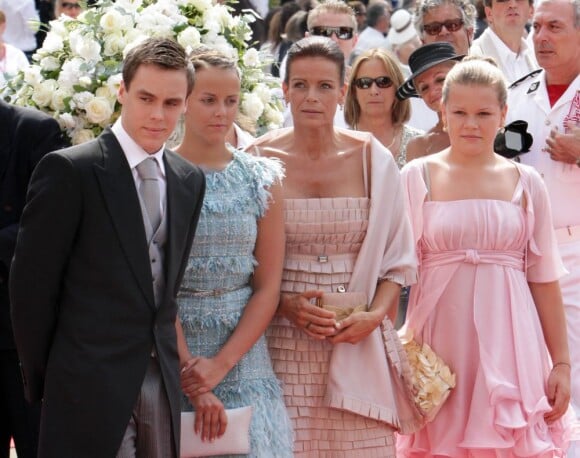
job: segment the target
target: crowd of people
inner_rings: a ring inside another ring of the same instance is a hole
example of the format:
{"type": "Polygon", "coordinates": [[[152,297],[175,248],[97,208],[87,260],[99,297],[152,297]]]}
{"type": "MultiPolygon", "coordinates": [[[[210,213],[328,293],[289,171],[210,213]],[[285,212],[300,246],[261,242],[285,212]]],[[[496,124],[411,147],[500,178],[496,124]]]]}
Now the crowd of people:
{"type": "MultiPolygon", "coordinates": [[[[279,76],[286,125],[255,138],[240,121],[241,77],[235,59],[202,44],[190,53],[170,38],[151,38],[131,48],[125,56],[119,93],[120,117],[95,140],[71,147],[56,121],[43,112],[0,102],[0,457],[8,456],[11,439],[19,457],[180,457],[181,412],[195,411],[194,430],[185,432],[217,445],[231,424],[227,410],[251,406],[250,457],[453,457],[580,457],[580,208],[576,202],[580,193],[580,0],[485,0],[479,4],[488,26],[477,33],[477,7],[469,0],[418,0],[413,3],[295,0],[276,7],[248,4],[263,15],[253,32],[261,34],[254,44],[272,55],[271,73],[279,76]],[[457,382],[435,416],[427,418],[413,402],[410,360],[400,340],[402,333],[433,349],[455,375],[457,382]],[[504,127],[523,120],[534,141],[528,149],[504,127]],[[514,159],[497,154],[498,137],[519,155],[514,159]],[[166,146],[181,119],[183,133],[175,150],[166,146]]],[[[91,5],[77,0],[43,2],[0,0],[0,68],[4,79],[25,68],[38,45],[31,24],[47,2],[51,17],[76,16],[91,5]]]]}

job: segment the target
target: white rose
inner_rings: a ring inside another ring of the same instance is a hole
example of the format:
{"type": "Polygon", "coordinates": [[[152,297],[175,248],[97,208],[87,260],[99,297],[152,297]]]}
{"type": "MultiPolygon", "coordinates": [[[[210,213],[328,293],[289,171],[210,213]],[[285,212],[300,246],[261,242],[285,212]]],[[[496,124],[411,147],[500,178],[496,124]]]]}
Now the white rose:
{"type": "Polygon", "coordinates": [[[217,22],[220,26],[222,30],[225,28],[232,28],[232,16],[229,12],[227,5],[215,4],[208,10],[204,14],[204,18],[207,22],[212,21],[217,22]]]}
{"type": "Polygon", "coordinates": [[[192,27],[188,27],[179,34],[177,38],[178,43],[182,46],[187,49],[192,49],[200,44],[201,36],[199,32],[196,28],[192,27]]]}
{"type": "Polygon", "coordinates": [[[88,61],[95,62],[101,60],[101,46],[93,37],[87,34],[83,35],[81,31],[76,30],[70,33],[70,46],[73,53],[74,54],[88,61]]]}
{"type": "Polygon", "coordinates": [[[97,96],[85,104],[85,110],[87,114],[87,119],[92,123],[96,124],[100,124],[104,123],[109,120],[113,112],[113,110],[109,101],[107,98],[97,96]]]}
{"type": "Polygon", "coordinates": [[[92,79],[88,76],[84,75],[86,76],[81,76],[78,78],[78,82],[80,86],[86,87],[90,86],[92,83],[92,79]]]}
{"type": "Polygon", "coordinates": [[[103,51],[104,56],[114,56],[122,53],[126,45],[125,39],[121,33],[113,33],[115,34],[110,34],[105,37],[103,51]]]}
{"type": "Polygon", "coordinates": [[[43,79],[41,72],[41,67],[37,65],[32,65],[24,69],[24,81],[28,84],[32,86],[39,84],[43,79]]]}
{"type": "Polygon", "coordinates": [[[83,60],[75,56],[74,58],[67,60],[62,66],[61,72],[59,73],[58,82],[61,87],[67,88],[71,89],[77,82],[79,77],[85,74],[81,72],[80,67],[84,64],[83,60]]]}
{"type": "Polygon", "coordinates": [[[51,108],[56,111],[61,111],[66,110],[65,99],[72,97],[71,93],[61,88],[59,88],[53,92],[51,100],[51,108]]]}
{"type": "Polygon", "coordinates": [[[258,67],[260,64],[260,56],[258,51],[254,48],[250,48],[245,51],[243,58],[243,62],[246,67],[258,67]]]}
{"type": "Polygon", "coordinates": [[[268,129],[271,130],[282,126],[284,120],[283,113],[277,109],[273,109],[271,106],[267,105],[265,108],[264,114],[266,121],[268,125],[268,129]]]}
{"type": "Polygon", "coordinates": [[[258,119],[261,115],[264,110],[264,104],[257,95],[253,93],[249,93],[244,95],[241,105],[241,109],[243,113],[250,117],[254,121],[258,119]]]}
{"type": "Polygon", "coordinates": [[[120,8],[127,12],[136,12],[142,5],[142,0],[116,0],[115,5],[115,6],[120,8]]]}
{"type": "Polygon", "coordinates": [[[58,120],[60,125],[66,129],[70,130],[75,128],[77,125],[77,120],[69,113],[63,113],[59,115],[58,120]]]}
{"type": "Polygon", "coordinates": [[[38,107],[46,107],[50,105],[52,100],[52,96],[57,87],[57,82],[52,79],[43,81],[34,87],[34,91],[32,97],[32,99],[38,107]]]}
{"type": "Polygon", "coordinates": [[[71,136],[73,145],[76,145],[84,143],[94,139],[96,137],[95,136],[92,130],[86,129],[78,129],[74,131],[73,131],[71,136]]]}
{"type": "Polygon", "coordinates": [[[272,96],[270,88],[265,84],[261,83],[258,83],[252,92],[258,95],[264,104],[268,104],[270,101],[272,96]]]}
{"type": "Polygon", "coordinates": [[[42,46],[42,47],[39,51],[40,54],[43,55],[53,54],[63,50],[64,46],[63,36],[53,32],[48,32],[42,46]]]}
{"type": "Polygon", "coordinates": [[[193,5],[196,9],[203,13],[207,10],[212,7],[212,1],[210,0],[191,0],[189,3],[193,5]]]}
{"type": "Polygon", "coordinates": [[[106,83],[107,86],[109,90],[114,97],[116,97],[120,84],[122,80],[122,75],[123,74],[119,73],[109,77],[106,83]]]}
{"type": "Polygon", "coordinates": [[[59,69],[61,65],[59,60],[55,57],[51,56],[49,56],[41,58],[40,63],[41,68],[45,71],[53,71],[59,69]]]}
{"type": "Polygon", "coordinates": [[[87,104],[93,100],[94,96],[91,92],[85,91],[81,92],[80,92],[73,95],[72,102],[71,106],[73,106],[80,109],[85,109],[87,104]]]}
{"type": "Polygon", "coordinates": [[[108,8],[104,14],[102,15],[99,23],[104,32],[109,33],[113,33],[118,32],[124,29],[126,21],[121,13],[117,10],[113,8],[108,8]]]}

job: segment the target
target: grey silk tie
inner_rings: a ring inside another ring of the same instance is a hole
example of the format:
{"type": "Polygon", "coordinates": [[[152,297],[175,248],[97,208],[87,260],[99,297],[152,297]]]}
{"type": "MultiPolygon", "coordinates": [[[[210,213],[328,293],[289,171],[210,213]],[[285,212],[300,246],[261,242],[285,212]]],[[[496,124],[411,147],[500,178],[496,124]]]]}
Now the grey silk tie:
{"type": "Polygon", "coordinates": [[[156,231],[160,223],[161,219],[159,180],[159,172],[157,163],[154,158],[149,158],[144,160],[136,166],[137,171],[141,179],[141,183],[139,187],[139,192],[147,212],[148,217],[154,232],[156,231]]]}

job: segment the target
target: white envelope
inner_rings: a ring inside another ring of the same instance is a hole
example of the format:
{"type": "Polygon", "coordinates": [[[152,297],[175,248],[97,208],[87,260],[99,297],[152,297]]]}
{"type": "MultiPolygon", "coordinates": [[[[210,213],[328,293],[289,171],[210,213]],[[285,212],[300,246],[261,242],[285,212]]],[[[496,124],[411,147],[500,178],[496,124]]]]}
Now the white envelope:
{"type": "Polygon", "coordinates": [[[231,454],[248,454],[250,450],[250,444],[249,431],[252,413],[252,407],[248,406],[234,409],[226,409],[226,414],[228,419],[228,423],[224,435],[213,442],[203,442],[200,435],[196,434],[194,430],[195,418],[195,412],[181,412],[181,433],[180,458],[187,458],[231,454]]]}

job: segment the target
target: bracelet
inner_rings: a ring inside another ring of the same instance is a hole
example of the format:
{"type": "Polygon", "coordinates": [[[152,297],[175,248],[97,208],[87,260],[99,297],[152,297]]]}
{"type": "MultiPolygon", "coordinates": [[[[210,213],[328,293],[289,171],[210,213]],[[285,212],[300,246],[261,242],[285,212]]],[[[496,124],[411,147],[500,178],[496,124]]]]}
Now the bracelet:
{"type": "Polygon", "coordinates": [[[567,362],[558,362],[553,364],[552,370],[556,368],[556,367],[561,365],[566,366],[571,369],[571,364],[567,362]]]}

